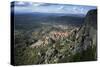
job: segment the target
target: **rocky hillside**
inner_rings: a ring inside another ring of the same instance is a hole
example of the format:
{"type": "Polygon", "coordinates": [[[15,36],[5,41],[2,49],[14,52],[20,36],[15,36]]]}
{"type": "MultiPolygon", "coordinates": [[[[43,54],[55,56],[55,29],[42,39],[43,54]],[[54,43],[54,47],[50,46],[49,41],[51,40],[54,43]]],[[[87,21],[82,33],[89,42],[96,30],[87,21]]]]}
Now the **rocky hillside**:
{"type": "MultiPolygon", "coordinates": [[[[54,56],[57,56],[55,60],[57,61],[55,62],[66,62],[81,61],[87,61],[96,60],[97,58],[97,10],[90,10],[87,14],[85,18],[84,23],[80,28],[79,30],[74,30],[71,34],[70,36],[65,39],[59,41],[60,45],[59,43],[59,48],[57,47],[58,45],[54,47],[54,50],[56,50],[59,52],[56,54],[57,53],[53,53],[57,55],[54,56]]],[[[52,59],[54,57],[48,57],[52,59]]],[[[51,50],[53,49],[49,50],[53,52],[55,52],[51,50]]],[[[52,53],[50,54],[53,55],[52,53]]],[[[50,61],[49,59],[48,62],[50,61]]],[[[48,53],[50,53],[49,51],[48,53]]]]}
{"type": "Polygon", "coordinates": [[[82,50],[86,50],[87,48],[91,46],[91,47],[96,46],[97,42],[96,38],[97,40],[97,10],[91,10],[91,12],[90,10],[86,16],[84,25],[82,27],[77,34],[77,36],[78,42],[79,40],[81,44],[82,42],[81,47],[82,45],[82,50]],[[80,39],[81,39],[82,40],[80,40],[80,39]]]}
{"type": "MultiPolygon", "coordinates": [[[[75,42],[76,40],[74,48],[75,46],[76,48],[74,49],[74,53],[76,53],[76,57],[78,53],[80,57],[79,61],[80,59],[80,61],[91,60],[96,60],[97,58],[97,10],[90,10],[87,14],[85,18],[85,20],[83,25],[77,33],[76,35],[75,42]]],[[[77,60],[76,58],[75,60],[77,60]]]]}
{"type": "MultiPolygon", "coordinates": [[[[84,23],[80,28],[81,29],[76,30],[78,29],[73,30],[69,36],[62,39],[59,39],[55,41],[57,42],[53,42],[52,40],[49,41],[51,42],[46,45],[48,46],[45,46],[46,51],[44,50],[45,53],[42,54],[40,51],[38,53],[40,57],[41,55],[41,60],[37,63],[62,63],[67,62],[82,61],[87,61],[96,60],[97,58],[97,52],[96,54],[97,50],[96,51],[97,47],[96,49],[97,45],[97,10],[90,10],[87,14],[85,18],[84,23]],[[42,60],[44,61],[41,61],[42,60]]],[[[40,47],[39,49],[41,49],[40,47]]]]}
{"type": "Polygon", "coordinates": [[[97,60],[97,10],[90,10],[87,14],[85,18],[84,23],[81,27],[72,29],[69,32],[66,28],[63,32],[62,29],[57,31],[52,31],[52,30],[48,32],[49,33],[43,35],[40,37],[37,36],[37,34],[40,35],[40,34],[45,31],[43,31],[40,33],[32,33],[34,36],[35,38],[35,35],[37,39],[37,37],[40,38],[36,40],[31,43],[26,44],[26,46],[25,47],[21,46],[15,49],[15,59],[16,59],[15,63],[16,65],[31,64],[43,64],[60,63],[73,62],[86,61],[97,60]]]}

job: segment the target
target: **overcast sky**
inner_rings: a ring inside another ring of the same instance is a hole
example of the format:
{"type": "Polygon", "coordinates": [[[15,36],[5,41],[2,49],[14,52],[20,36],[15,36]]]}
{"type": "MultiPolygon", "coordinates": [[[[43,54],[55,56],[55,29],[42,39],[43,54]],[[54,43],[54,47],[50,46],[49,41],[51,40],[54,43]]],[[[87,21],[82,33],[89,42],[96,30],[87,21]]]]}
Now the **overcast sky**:
{"type": "Polygon", "coordinates": [[[35,12],[48,13],[59,13],[72,14],[86,14],[88,11],[92,9],[96,9],[96,6],[84,6],[76,5],[62,4],[55,4],[45,3],[41,3],[29,2],[17,1],[15,2],[14,3],[14,9],[15,13],[30,13],[35,12]]]}

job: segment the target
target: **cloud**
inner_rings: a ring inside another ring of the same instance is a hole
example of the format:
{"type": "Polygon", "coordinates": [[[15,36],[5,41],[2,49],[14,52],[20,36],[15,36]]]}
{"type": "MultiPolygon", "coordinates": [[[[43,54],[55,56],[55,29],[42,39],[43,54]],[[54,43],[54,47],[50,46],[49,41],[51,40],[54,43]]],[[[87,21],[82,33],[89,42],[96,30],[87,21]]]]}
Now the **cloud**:
{"type": "Polygon", "coordinates": [[[80,11],[82,14],[84,10],[84,8],[81,8],[80,11]]]}
{"type": "Polygon", "coordinates": [[[72,12],[79,14],[77,13],[83,13],[84,12],[84,8],[82,7],[75,6],[77,7],[73,7],[72,12]]]}
{"type": "Polygon", "coordinates": [[[27,12],[25,13],[32,12],[38,12],[51,13],[61,13],[74,14],[83,14],[87,12],[87,11],[91,9],[95,8],[97,7],[85,6],[71,5],[60,4],[56,4],[44,3],[32,2],[28,2],[18,1],[16,2],[15,2],[11,5],[14,6],[15,6],[15,11],[18,12],[22,12],[20,13],[27,12]]]}
{"type": "Polygon", "coordinates": [[[60,10],[61,10],[65,7],[63,6],[61,6],[57,9],[60,10]]]}
{"type": "Polygon", "coordinates": [[[19,1],[15,1],[14,4],[15,7],[22,7],[26,6],[24,7],[28,6],[32,6],[33,4],[33,2],[29,2],[19,1]]]}
{"type": "Polygon", "coordinates": [[[25,5],[25,3],[21,1],[20,1],[15,4],[19,5],[25,5]]]}
{"type": "Polygon", "coordinates": [[[86,9],[86,7],[80,6],[82,7],[76,6],[74,8],[73,6],[72,12],[78,14],[83,14],[85,13],[90,9],[86,9]]]}
{"type": "Polygon", "coordinates": [[[45,4],[43,3],[34,3],[31,5],[38,7],[36,6],[41,6],[45,4]]]}
{"type": "Polygon", "coordinates": [[[22,1],[17,1],[13,3],[15,4],[13,5],[18,6],[26,6],[26,3],[22,1]]]}

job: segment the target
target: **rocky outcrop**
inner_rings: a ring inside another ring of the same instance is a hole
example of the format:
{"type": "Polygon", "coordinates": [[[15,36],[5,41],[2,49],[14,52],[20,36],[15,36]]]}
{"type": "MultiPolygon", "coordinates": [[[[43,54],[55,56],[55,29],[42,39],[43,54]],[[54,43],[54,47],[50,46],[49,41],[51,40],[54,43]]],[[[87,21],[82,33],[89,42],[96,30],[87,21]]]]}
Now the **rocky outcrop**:
{"type": "Polygon", "coordinates": [[[97,58],[97,10],[90,10],[87,14],[85,18],[84,23],[79,29],[74,29],[72,30],[70,35],[67,38],[67,33],[55,32],[51,34],[55,35],[56,38],[57,36],[61,38],[62,37],[64,37],[64,39],[58,39],[55,43],[55,39],[54,39],[51,37],[43,37],[45,38],[41,41],[38,41],[30,47],[34,47],[39,46],[38,48],[38,52],[35,52],[39,54],[35,55],[40,57],[40,58],[38,62],[36,62],[37,64],[48,63],[62,63],[66,62],[81,61],[85,61],[96,60],[97,58]],[[47,45],[43,47],[41,45],[47,45]]]}
{"type": "Polygon", "coordinates": [[[97,44],[96,40],[97,42],[96,38],[97,40],[97,10],[90,10],[87,14],[86,16],[84,25],[83,25],[77,34],[77,39],[78,37],[77,41],[81,44],[80,45],[82,48],[82,50],[86,50],[89,46],[93,46],[97,44]]]}
{"type": "Polygon", "coordinates": [[[75,49],[73,50],[74,52],[72,53],[76,54],[74,53],[79,53],[84,55],[84,53],[87,54],[88,58],[85,58],[85,60],[92,60],[96,60],[97,58],[97,10],[90,10],[87,14],[85,18],[84,24],[82,26],[78,32],[77,32],[75,40],[76,42],[75,43],[75,47],[74,45],[75,49]],[[88,54],[91,53],[92,57],[91,59],[89,59],[89,58],[88,54]],[[91,51],[88,53],[88,52],[90,49],[91,51]]]}

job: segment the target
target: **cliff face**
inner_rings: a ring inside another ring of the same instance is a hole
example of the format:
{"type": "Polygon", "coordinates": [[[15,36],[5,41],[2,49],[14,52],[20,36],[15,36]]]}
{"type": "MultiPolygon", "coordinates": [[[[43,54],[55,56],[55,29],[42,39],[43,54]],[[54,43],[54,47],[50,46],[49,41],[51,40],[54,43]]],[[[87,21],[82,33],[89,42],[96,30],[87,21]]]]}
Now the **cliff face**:
{"type": "Polygon", "coordinates": [[[86,16],[84,25],[82,26],[77,35],[79,35],[79,39],[80,43],[83,43],[81,45],[83,49],[84,50],[88,48],[88,46],[91,46],[96,45],[97,41],[96,43],[97,39],[96,41],[97,37],[97,10],[90,10],[87,14],[86,16]],[[80,41],[80,39],[81,39],[81,40],[80,41]]]}
{"type": "Polygon", "coordinates": [[[78,32],[77,32],[75,40],[76,41],[75,46],[76,48],[74,50],[75,52],[74,53],[78,52],[79,53],[83,55],[81,59],[83,60],[96,60],[97,56],[97,10],[90,10],[87,14],[85,18],[84,24],[82,26],[78,32]],[[84,59],[83,58],[84,56],[84,59]]]}
{"type": "Polygon", "coordinates": [[[88,25],[94,28],[97,29],[97,10],[90,10],[86,16],[85,21],[85,23],[90,24],[88,25]]]}

